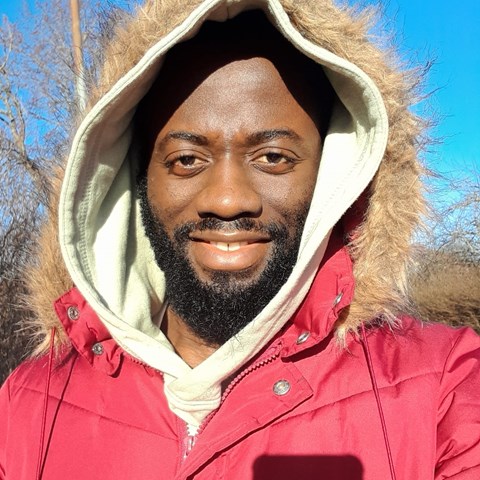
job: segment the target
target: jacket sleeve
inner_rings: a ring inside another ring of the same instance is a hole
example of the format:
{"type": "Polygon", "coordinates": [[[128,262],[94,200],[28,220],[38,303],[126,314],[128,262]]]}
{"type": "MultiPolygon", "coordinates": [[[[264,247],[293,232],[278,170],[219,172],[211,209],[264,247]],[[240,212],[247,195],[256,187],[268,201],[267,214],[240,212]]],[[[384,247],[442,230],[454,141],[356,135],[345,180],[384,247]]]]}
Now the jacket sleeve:
{"type": "Polygon", "coordinates": [[[438,413],[437,442],[437,458],[435,476],[435,480],[449,479],[462,480],[480,480],[480,337],[470,329],[463,329],[454,332],[458,335],[448,357],[442,374],[438,413]]]}
{"type": "Polygon", "coordinates": [[[3,385],[0,390],[0,480],[6,480],[6,462],[7,440],[8,433],[9,427],[9,409],[10,411],[9,402],[10,395],[9,388],[9,381],[7,380],[3,385]]]}

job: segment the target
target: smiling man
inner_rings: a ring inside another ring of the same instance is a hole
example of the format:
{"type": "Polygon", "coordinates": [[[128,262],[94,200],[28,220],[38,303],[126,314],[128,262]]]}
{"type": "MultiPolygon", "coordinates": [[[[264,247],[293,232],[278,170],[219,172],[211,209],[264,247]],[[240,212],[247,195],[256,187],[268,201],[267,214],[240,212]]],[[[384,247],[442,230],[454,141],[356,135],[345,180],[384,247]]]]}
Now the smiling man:
{"type": "Polygon", "coordinates": [[[334,6],[330,1],[214,0],[199,2],[152,0],[121,24],[104,53],[105,64],[89,109],[74,138],[60,193],[58,223],[47,221],[39,247],[39,259],[30,272],[31,295],[42,341],[33,357],[11,374],[0,394],[0,479],[175,479],[194,480],[326,479],[333,480],[440,479],[478,480],[480,474],[479,337],[470,330],[423,324],[410,317],[406,282],[411,238],[423,209],[417,152],[419,123],[410,111],[409,77],[394,69],[367,37],[364,17],[334,6]]]}
{"type": "Polygon", "coordinates": [[[303,228],[312,197],[334,94],[322,70],[292,47],[262,15],[249,14],[231,22],[214,24],[204,29],[194,39],[178,45],[168,54],[161,75],[143,102],[136,116],[139,133],[137,142],[143,146],[139,187],[144,224],[158,263],[165,275],[168,306],[161,320],[162,329],[176,350],[191,366],[195,366],[241,330],[268,304],[288,278],[296,261],[303,228]]]}

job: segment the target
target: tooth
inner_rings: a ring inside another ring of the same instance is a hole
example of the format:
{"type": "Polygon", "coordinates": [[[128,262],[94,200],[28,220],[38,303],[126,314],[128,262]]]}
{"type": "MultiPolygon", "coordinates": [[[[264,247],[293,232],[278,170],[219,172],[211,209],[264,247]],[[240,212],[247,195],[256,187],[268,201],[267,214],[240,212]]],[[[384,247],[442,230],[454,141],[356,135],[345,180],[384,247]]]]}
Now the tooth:
{"type": "Polygon", "coordinates": [[[220,242],[211,242],[212,245],[219,249],[223,251],[228,251],[229,249],[229,245],[228,243],[220,242]]]}
{"type": "Polygon", "coordinates": [[[211,244],[212,245],[219,249],[223,251],[235,251],[239,249],[244,246],[248,245],[248,242],[244,241],[245,242],[234,242],[230,243],[222,242],[210,242],[211,244]]]}

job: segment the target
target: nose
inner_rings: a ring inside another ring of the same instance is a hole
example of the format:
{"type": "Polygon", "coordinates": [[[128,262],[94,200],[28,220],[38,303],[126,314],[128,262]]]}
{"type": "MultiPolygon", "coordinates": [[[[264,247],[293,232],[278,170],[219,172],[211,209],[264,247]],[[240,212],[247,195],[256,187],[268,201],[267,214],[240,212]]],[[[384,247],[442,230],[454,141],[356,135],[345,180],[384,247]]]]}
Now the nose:
{"type": "Polygon", "coordinates": [[[197,212],[201,218],[215,217],[220,219],[229,220],[245,217],[256,218],[260,216],[262,212],[262,198],[252,182],[252,178],[248,171],[248,166],[239,161],[229,158],[218,162],[209,169],[204,187],[197,198],[197,212]]]}

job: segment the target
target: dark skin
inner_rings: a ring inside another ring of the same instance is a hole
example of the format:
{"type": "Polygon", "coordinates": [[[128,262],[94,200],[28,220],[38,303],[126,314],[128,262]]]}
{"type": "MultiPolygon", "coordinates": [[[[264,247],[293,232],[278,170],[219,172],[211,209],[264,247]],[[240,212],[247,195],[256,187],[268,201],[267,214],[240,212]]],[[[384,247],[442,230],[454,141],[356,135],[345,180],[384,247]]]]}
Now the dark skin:
{"type": "MultiPolygon", "coordinates": [[[[239,54],[234,52],[223,56],[201,57],[190,52],[190,61],[187,66],[181,62],[166,74],[159,92],[170,101],[162,111],[162,117],[151,109],[149,118],[143,120],[152,130],[151,154],[147,172],[148,200],[170,237],[178,225],[205,218],[216,218],[227,222],[246,217],[265,223],[273,221],[285,224],[291,234],[295,226],[288,224],[292,214],[311,202],[322,148],[314,95],[303,87],[300,76],[292,73],[275,57],[239,54]],[[182,89],[177,88],[185,78],[182,89]]],[[[272,253],[272,243],[268,235],[226,228],[222,231],[195,231],[191,234],[186,254],[198,278],[205,283],[211,282],[213,273],[220,271],[229,272],[233,281],[243,284],[253,283],[259,277],[272,253]]],[[[182,318],[169,307],[161,327],[179,355],[192,367],[199,364],[220,346],[207,344],[194,334],[182,318]]]]}

